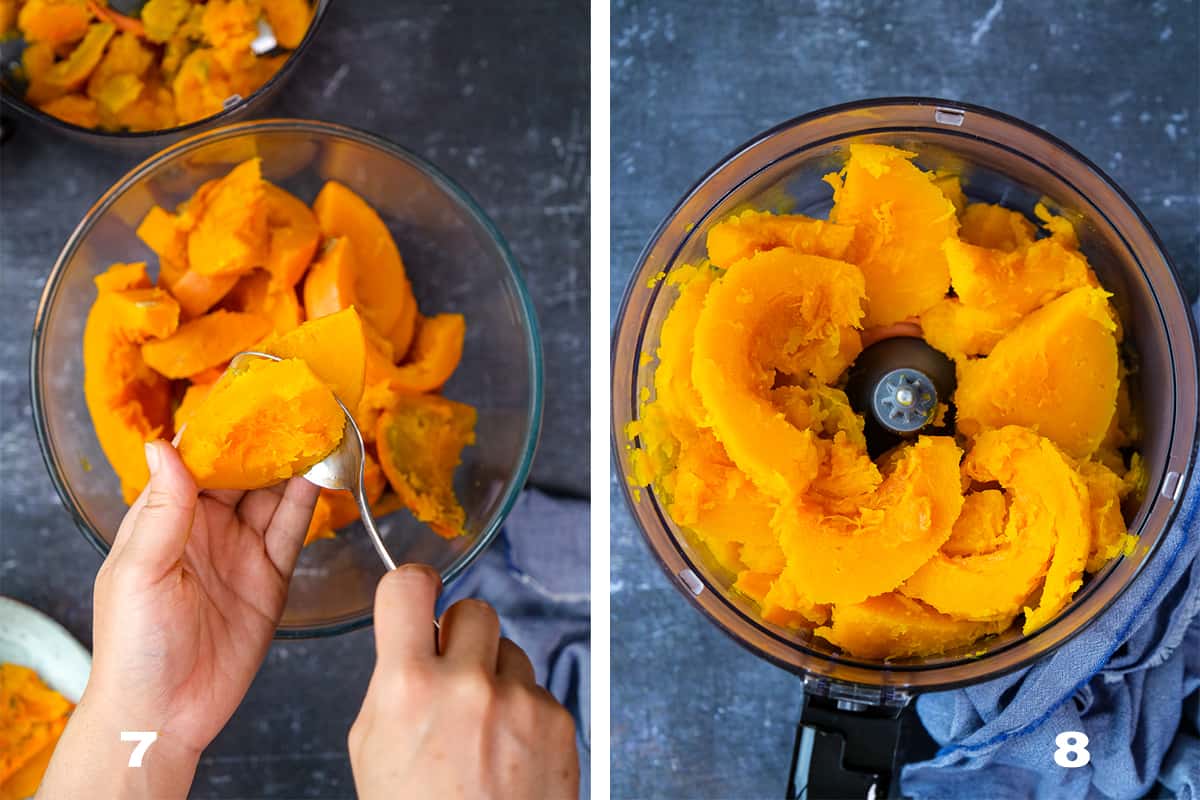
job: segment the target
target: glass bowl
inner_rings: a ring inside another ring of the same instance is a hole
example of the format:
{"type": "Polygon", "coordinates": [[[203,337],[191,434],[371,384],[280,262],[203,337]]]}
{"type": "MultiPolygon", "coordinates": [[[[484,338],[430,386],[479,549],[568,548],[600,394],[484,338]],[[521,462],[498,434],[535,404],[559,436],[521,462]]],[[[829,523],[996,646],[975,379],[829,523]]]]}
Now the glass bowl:
{"type": "Polygon", "coordinates": [[[991,640],[941,656],[870,663],[844,654],[823,640],[764,622],[754,604],[731,590],[733,578],[689,532],[674,525],[652,488],[634,492],[626,479],[621,482],[633,514],[653,553],[676,585],[710,620],[757,654],[813,679],[872,689],[864,697],[878,699],[879,693],[952,687],[986,679],[1040,659],[1081,630],[1116,598],[1152,557],[1174,517],[1195,458],[1197,442],[1197,342],[1184,297],[1167,256],[1153,231],[1128,197],[1084,157],[1040,129],[988,109],[936,99],[898,98],[863,101],[827,109],[787,122],[740,147],[702,178],[659,226],[641,256],[619,309],[612,350],[612,422],[614,457],[623,478],[631,475],[626,425],[638,417],[641,391],[653,393],[653,365],[641,365],[639,355],[656,352],[660,327],[678,291],[654,275],[703,258],[707,230],[732,212],[746,207],[827,216],[832,194],[820,177],[843,166],[850,142],[889,144],[918,152],[917,163],[924,168],[958,171],[969,199],[1002,204],[1031,215],[1039,200],[1074,220],[1085,252],[1123,319],[1134,367],[1130,389],[1145,432],[1141,448],[1149,473],[1149,489],[1129,528],[1141,538],[1133,554],[1116,559],[1087,582],[1056,620],[1027,637],[1014,629],[991,640]]]}
{"type": "Polygon", "coordinates": [[[15,72],[19,65],[20,50],[10,44],[5,47],[0,65],[0,102],[5,110],[14,110],[24,117],[46,126],[58,134],[112,150],[143,154],[158,150],[203,130],[241,120],[264,107],[290,77],[300,57],[311,44],[332,0],[312,0],[313,16],[304,37],[274,76],[248,97],[234,95],[227,99],[221,112],[193,122],[162,130],[139,132],[106,131],[78,126],[50,115],[24,101],[15,72]]]}
{"type": "MultiPolygon", "coordinates": [[[[298,120],[269,120],[228,126],[193,137],[149,158],[122,178],[94,204],[65,245],[47,280],[35,319],[31,360],[32,407],[40,446],[54,485],[86,538],[105,554],[126,511],[115,475],[98,444],[84,399],[81,342],[86,316],[96,294],[92,279],[115,261],[158,262],[133,231],[152,204],[173,208],[207,179],[221,175],[246,158],[260,156],[265,177],[310,203],[325,180],[337,180],[361,195],[380,213],[395,237],[422,310],[463,312],[468,324],[462,361],[443,394],[478,408],[477,443],[465,450],[454,485],[466,512],[466,535],[453,540],[442,539],[403,510],[378,520],[386,543],[397,562],[419,561],[437,568],[447,584],[463,571],[495,537],[525,481],[535,450],[542,405],[542,356],[534,309],[515,261],[501,235],[477,204],[442,172],[415,155],[376,136],[339,125],[298,120]]],[[[337,634],[370,623],[374,589],[384,569],[365,532],[357,525],[307,547],[300,556],[277,637],[337,634]]]]}

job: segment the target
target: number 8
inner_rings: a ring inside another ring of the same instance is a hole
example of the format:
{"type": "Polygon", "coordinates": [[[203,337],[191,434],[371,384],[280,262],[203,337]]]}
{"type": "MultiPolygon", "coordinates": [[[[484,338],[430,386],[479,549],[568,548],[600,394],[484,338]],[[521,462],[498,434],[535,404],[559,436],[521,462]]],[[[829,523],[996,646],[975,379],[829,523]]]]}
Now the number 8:
{"type": "Polygon", "coordinates": [[[1057,749],[1054,754],[1054,761],[1058,766],[1066,768],[1075,768],[1082,767],[1090,763],[1091,755],[1087,748],[1089,741],[1088,736],[1082,732],[1068,731],[1056,735],[1055,742],[1057,749]]]}

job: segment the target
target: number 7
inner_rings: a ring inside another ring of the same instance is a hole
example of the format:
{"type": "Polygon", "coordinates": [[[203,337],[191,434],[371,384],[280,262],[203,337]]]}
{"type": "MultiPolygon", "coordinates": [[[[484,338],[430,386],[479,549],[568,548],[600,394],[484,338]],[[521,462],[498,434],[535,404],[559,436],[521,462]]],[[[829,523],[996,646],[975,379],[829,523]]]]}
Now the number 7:
{"type": "Polygon", "coordinates": [[[132,741],[137,742],[128,760],[128,767],[135,768],[141,768],[145,753],[158,737],[157,731],[120,731],[120,740],[124,742],[132,741]]]}

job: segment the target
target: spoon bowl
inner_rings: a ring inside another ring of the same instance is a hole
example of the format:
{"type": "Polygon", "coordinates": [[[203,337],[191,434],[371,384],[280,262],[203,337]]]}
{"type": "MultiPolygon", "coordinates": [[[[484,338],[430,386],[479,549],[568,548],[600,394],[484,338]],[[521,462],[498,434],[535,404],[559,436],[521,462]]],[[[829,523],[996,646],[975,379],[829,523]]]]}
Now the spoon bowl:
{"type": "MultiPolygon", "coordinates": [[[[396,569],[396,563],[385,547],[366,498],[364,486],[365,448],[361,433],[348,408],[335,396],[336,401],[344,413],[345,425],[341,440],[331,453],[308,469],[302,477],[320,487],[333,490],[349,490],[354,496],[363,525],[386,568],[390,571],[396,569]]],[[[249,350],[240,352],[231,359],[228,369],[234,370],[248,358],[261,358],[273,361],[282,361],[279,357],[260,351],[249,350]]]]}

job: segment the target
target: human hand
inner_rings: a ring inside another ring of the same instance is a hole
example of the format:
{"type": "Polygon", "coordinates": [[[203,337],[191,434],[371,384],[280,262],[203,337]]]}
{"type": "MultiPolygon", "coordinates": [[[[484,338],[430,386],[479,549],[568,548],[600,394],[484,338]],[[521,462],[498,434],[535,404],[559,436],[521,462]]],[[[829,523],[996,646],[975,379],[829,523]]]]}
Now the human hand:
{"type": "Polygon", "coordinates": [[[500,638],[499,621],[492,607],[478,600],[463,600],[451,607],[441,619],[440,646],[435,646],[434,614],[441,583],[435,571],[418,565],[405,565],[383,577],[375,594],[376,666],[360,713],[349,733],[349,749],[358,795],[363,800],[400,797],[468,798],[495,797],[516,800],[578,797],[579,770],[573,721],[569,713],[535,682],[534,671],[524,652],[509,640],[500,638]]]}
{"type": "Polygon", "coordinates": [[[42,796],[86,796],[69,788],[88,787],[87,796],[95,796],[96,783],[81,783],[81,762],[111,744],[121,750],[117,767],[124,769],[132,745],[118,741],[121,730],[156,731],[159,739],[146,751],[146,766],[160,765],[158,792],[175,795],[177,781],[167,781],[162,772],[187,773],[180,797],[185,794],[199,755],[232,716],[260,666],[285,605],[289,581],[320,489],[300,477],[275,487],[247,492],[199,491],[175,449],[161,440],[146,446],[151,481],[128,511],[96,579],[94,594],[94,661],[89,683],[47,773],[42,796]]]}

